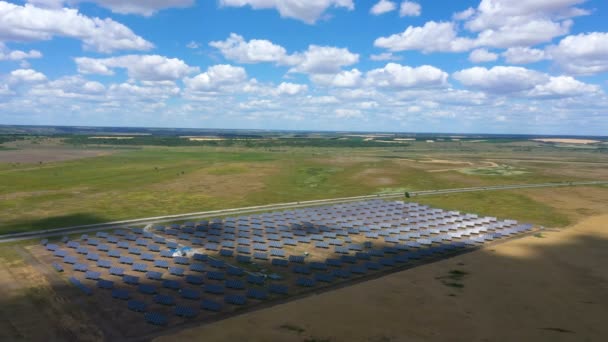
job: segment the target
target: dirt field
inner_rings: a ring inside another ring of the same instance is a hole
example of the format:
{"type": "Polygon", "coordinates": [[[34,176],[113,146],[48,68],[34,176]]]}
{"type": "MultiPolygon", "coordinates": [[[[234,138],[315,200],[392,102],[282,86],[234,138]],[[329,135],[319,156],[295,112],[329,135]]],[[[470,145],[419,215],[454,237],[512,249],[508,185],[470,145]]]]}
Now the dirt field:
{"type": "Polygon", "coordinates": [[[581,139],[531,139],[534,141],[544,142],[551,143],[561,143],[580,144],[592,144],[601,142],[597,140],[581,139]]]}
{"type": "Polygon", "coordinates": [[[109,155],[115,152],[111,150],[100,150],[63,148],[61,148],[31,148],[12,150],[8,150],[0,151],[0,163],[45,163],[56,162],[109,155]]]}
{"type": "Polygon", "coordinates": [[[587,219],[573,227],[560,231],[549,231],[432,264],[387,276],[383,278],[236,317],[203,327],[186,330],[175,335],[158,338],[158,341],[193,340],[206,341],[603,341],[608,334],[608,327],[604,321],[608,314],[608,269],[604,266],[608,256],[608,215],[604,214],[587,219]]]}

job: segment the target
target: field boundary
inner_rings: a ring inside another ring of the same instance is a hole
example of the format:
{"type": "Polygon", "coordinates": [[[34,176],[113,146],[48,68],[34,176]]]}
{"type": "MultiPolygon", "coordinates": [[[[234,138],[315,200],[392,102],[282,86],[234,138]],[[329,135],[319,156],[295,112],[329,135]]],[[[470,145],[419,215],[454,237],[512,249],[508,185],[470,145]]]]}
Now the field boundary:
{"type": "Polygon", "coordinates": [[[431,190],[408,192],[398,192],[328,199],[293,202],[227,209],[151,217],[109,222],[35,231],[0,235],[0,243],[14,242],[23,240],[69,234],[90,232],[105,229],[117,228],[126,225],[142,225],[212,217],[228,215],[236,215],[266,211],[289,209],[321,205],[344,203],[370,199],[382,199],[425,196],[482,191],[489,191],[554,187],[608,185],[608,181],[587,181],[585,182],[565,182],[559,183],[523,184],[463,188],[431,190]]]}

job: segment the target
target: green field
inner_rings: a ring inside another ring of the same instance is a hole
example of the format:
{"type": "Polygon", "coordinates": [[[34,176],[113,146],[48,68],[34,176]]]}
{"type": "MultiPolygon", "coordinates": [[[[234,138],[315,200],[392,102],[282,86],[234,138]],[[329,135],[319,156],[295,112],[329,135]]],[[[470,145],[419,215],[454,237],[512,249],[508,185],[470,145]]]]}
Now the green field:
{"type": "MultiPolygon", "coordinates": [[[[377,147],[380,142],[361,148],[365,141],[360,139],[354,144],[335,145],[335,139],[307,139],[299,138],[293,142],[281,145],[272,139],[265,143],[257,141],[254,147],[243,146],[240,142],[230,146],[141,146],[125,146],[127,139],[114,145],[94,143],[74,145],[75,141],[89,141],[83,138],[62,140],[37,137],[6,142],[0,152],[0,233],[19,232],[150,216],[266,204],[371,194],[395,191],[406,191],[504,184],[606,179],[607,154],[594,151],[572,150],[527,141],[457,142],[439,142],[432,144],[414,140],[406,145],[377,147]],[[45,159],[65,155],[65,160],[45,159]]],[[[442,207],[471,211],[490,215],[516,218],[549,225],[565,225],[568,221],[524,195],[504,192],[490,194],[470,194],[463,198],[450,196],[419,200],[442,207]]]]}

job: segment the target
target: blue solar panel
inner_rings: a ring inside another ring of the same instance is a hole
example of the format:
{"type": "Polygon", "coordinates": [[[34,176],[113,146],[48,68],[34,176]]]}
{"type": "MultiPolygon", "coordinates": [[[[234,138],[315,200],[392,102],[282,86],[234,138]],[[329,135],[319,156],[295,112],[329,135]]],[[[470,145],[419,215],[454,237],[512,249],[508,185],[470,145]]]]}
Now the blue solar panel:
{"type": "Polygon", "coordinates": [[[147,308],[147,304],[144,302],[137,300],[129,300],[128,303],[128,309],[132,311],[139,312],[145,312],[147,308]]]}
{"type": "Polygon", "coordinates": [[[85,276],[88,279],[94,280],[98,280],[99,279],[101,275],[100,272],[92,271],[86,271],[85,276]]]}
{"type": "Polygon", "coordinates": [[[154,302],[156,302],[158,304],[169,306],[175,305],[175,299],[171,296],[162,294],[158,294],[154,296],[154,302]]]}
{"type": "Polygon", "coordinates": [[[233,256],[234,252],[232,250],[226,249],[221,249],[219,253],[221,257],[222,256],[225,257],[229,257],[233,256]]]}
{"type": "Polygon", "coordinates": [[[120,276],[124,275],[124,269],[119,267],[111,267],[109,271],[110,274],[113,275],[120,276]]]}
{"type": "Polygon", "coordinates": [[[311,273],[311,271],[309,267],[302,265],[295,265],[293,269],[293,272],[297,274],[303,274],[307,275],[311,273]]]}
{"type": "Polygon", "coordinates": [[[298,244],[298,242],[296,240],[292,239],[287,239],[283,240],[283,242],[285,245],[293,246],[297,246],[298,244]]]}
{"type": "Polygon", "coordinates": [[[135,263],[132,268],[133,271],[142,272],[146,272],[147,270],[147,264],[135,263]]]}
{"type": "Polygon", "coordinates": [[[251,288],[247,290],[246,295],[249,298],[251,298],[259,300],[266,300],[268,297],[268,295],[266,291],[259,289],[251,288]]]}
{"type": "Polygon", "coordinates": [[[289,261],[295,263],[304,263],[304,256],[289,255],[289,261]]]}
{"type": "Polygon", "coordinates": [[[243,269],[236,267],[231,266],[227,268],[227,271],[228,275],[235,276],[241,276],[245,273],[243,269]]]}
{"type": "Polygon", "coordinates": [[[247,276],[247,282],[258,285],[264,285],[265,279],[263,276],[259,276],[251,274],[247,276]]]}
{"type": "Polygon", "coordinates": [[[77,242],[75,241],[71,241],[67,243],[67,247],[74,249],[76,249],[81,245],[77,242]]]}
{"type": "Polygon", "coordinates": [[[236,260],[241,263],[249,263],[251,262],[251,258],[249,256],[243,255],[237,255],[236,260]]]}
{"type": "Polygon", "coordinates": [[[268,286],[268,289],[270,293],[285,295],[289,294],[288,293],[288,287],[285,285],[276,284],[272,284],[268,286]]]}
{"type": "Polygon", "coordinates": [[[141,255],[141,251],[140,248],[134,247],[129,247],[128,252],[130,254],[137,255],[141,255]]]}
{"type": "Polygon", "coordinates": [[[114,284],[112,281],[100,279],[97,283],[97,287],[103,289],[113,289],[114,285],[114,284]]]}
{"type": "Polygon", "coordinates": [[[198,309],[187,306],[183,306],[179,305],[181,306],[176,306],[174,310],[175,315],[178,316],[186,318],[193,318],[197,316],[198,314],[198,309]]]}
{"type": "Polygon", "coordinates": [[[346,263],[348,263],[353,264],[357,262],[357,258],[353,256],[347,255],[342,255],[340,258],[340,260],[346,263]]]}
{"type": "Polygon", "coordinates": [[[162,273],[154,271],[150,271],[146,273],[146,278],[153,280],[162,280],[162,273]]]}
{"type": "Polygon", "coordinates": [[[363,274],[367,273],[367,269],[365,267],[361,266],[352,266],[349,271],[355,274],[363,274]]]}
{"type": "Polygon", "coordinates": [[[125,256],[121,256],[119,259],[119,263],[123,264],[127,264],[132,265],[134,261],[132,257],[125,256]]]}
{"type": "Polygon", "coordinates": [[[267,253],[259,252],[254,252],[253,257],[255,259],[264,260],[268,260],[268,256],[267,253]]]}
{"type": "Polygon", "coordinates": [[[106,252],[110,250],[110,247],[106,244],[101,244],[97,246],[97,250],[100,251],[106,252]]]}
{"type": "Polygon", "coordinates": [[[238,246],[236,250],[237,250],[237,253],[244,254],[250,254],[251,252],[250,248],[249,248],[245,246],[238,246]]]}
{"type": "Polygon", "coordinates": [[[88,253],[86,257],[87,260],[96,261],[98,261],[100,258],[98,254],[94,253],[88,253]]]}
{"type": "Polygon", "coordinates": [[[234,279],[229,279],[225,281],[225,287],[227,288],[240,290],[245,288],[245,287],[244,283],[240,280],[234,279]]]}
{"type": "Polygon", "coordinates": [[[383,258],[379,260],[380,264],[384,266],[391,266],[389,267],[395,266],[395,260],[392,258],[383,258]]]}
{"type": "Polygon", "coordinates": [[[129,248],[129,243],[125,241],[119,241],[117,244],[117,246],[118,248],[127,249],[129,248]]]}
{"type": "Polygon", "coordinates": [[[160,256],[164,258],[173,258],[173,251],[169,250],[164,250],[160,252],[160,256]]]}
{"type": "Polygon", "coordinates": [[[77,263],[77,259],[73,256],[67,255],[63,258],[63,262],[67,264],[75,264],[77,263]]]}
{"type": "Polygon", "coordinates": [[[66,257],[68,254],[68,252],[64,250],[58,249],[54,251],[53,255],[57,257],[66,257]]]}
{"type": "Polygon", "coordinates": [[[186,282],[191,284],[198,285],[199,285],[203,284],[204,280],[203,277],[194,275],[187,275],[185,278],[186,282]]]}
{"type": "Polygon", "coordinates": [[[342,261],[338,259],[334,259],[328,258],[327,260],[326,258],[326,263],[328,266],[335,267],[341,267],[342,265],[342,261]]]}
{"type": "Polygon", "coordinates": [[[165,288],[176,290],[179,290],[181,287],[180,281],[172,280],[167,279],[162,282],[162,286],[165,288]]]}
{"type": "Polygon", "coordinates": [[[165,260],[155,260],[154,262],[154,266],[160,268],[168,268],[169,266],[169,262],[165,260]]]}
{"type": "Polygon", "coordinates": [[[116,258],[120,258],[121,256],[121,255],[120,251],[116,250],[112,250],[108,251],[108,256],[111,257],[116,258]]]}
{"type": "Polygon", "coordinates": [[[63,266],[55,262],[53,262],[52,265],[55,269],[58,272],[62,272],[64,271],[63,266]]]}
{"type": "Polygon", "coordinates": [[[130,275],[123,275],[123,277],[122,279],[124,283],[131,285],[138,285],[139,283],[139,277],[134,276],[130,275]]]}
{"type": "Polygon", "coordinates": [[[207,278],[211,280],[221,280],[221,281],[225,280],[225,274],[222,272],[217,272],[211,271],[213,272],[207,272],[207,278]]]}
{"type": "Polygon", "coordinates": [[[148,241],[146,239],[140,238],[135,241],[136,245],[141,246],[146,246],[148,245],[148,241]]]}
{"type": "Polygon", "coordinates": [[[352,275],[351,274],[349,270],[342,269],[338,269],[333,271],[332,270],[333,275],[340,278],[348,278],[352,275]]]}
{"type": "Polygon", "coordinates": [[[336,246],[334,252],[340,254],[347,254],[349,253],[349,249],[345,247],[340,246],[336,246]]]}
{"type": "Polygon", "coordinates": [[[371,256],[370,257],[369,253],[363,252],[357,252],[355,256],[357,259],[364,260],[370,260],[371,256]]]}
{"type": "Polygon", "coordinates": [[[221,311],[222,307],[223,306],[219,303],[215,301],[207,299],[204,299],[201,303],[201,308],[208,311],[217,312],[221,311]]]}
{"type": "Polygon", "coordinates": [[[209,257],[205,254],[196,253],[193,255],[193,259],[199,261],[206,261],[208,258],[209,257]]]}
{"type": "Polygon", "coordinates": [[[115,298],[123,300],[127,300],[131,298],[129,291],[128,291],[124,289],[113,289],[112,292],[112,297],[115,298]]]}
{"type": "Polygon", "coordinates": [[[226,267],[226,263],[222,260],[213,259],[209,260],[209,265],[214,268],[222,269],[226,267]]]}
{"type": "Polygon", "coordinates": [[[141,259],[147,261],[154,261],[155,259],[153,255],[154,254],[148,253],[144,253],[141,255],[141,259]]]}
{"type": "Polygon", "coordinates": [[[316,248],[320,248],[327,249],[329,248],[329,244],[326,242],[316,242],[315,245],[316,248]]]}
{"type": "Polygon", "coordinates": [[[301,277],[296,280],[296,284],[299,286],[306,287],[311,287],[315,286],[315,280],[310,278],[301,277]]]}
{"type": "Polygon", "coordinates": [[[219,247],[218,248],[218,244],[214,243],[206,243],[204,247],[206,250],[217,251],[219,247]]]}
{"type": "Polygon", "coordinates": [[[77,248],[77,253],[80,254],[88,254],[88,249],[86,247],[82,246],[81,246],[77,248]]]}
{"type": "Polygon", "coordinates": [[[334,278],[334,276],[330,274],[324,273],[319,273],[314,275],[314,277],[316,281],[328,283],[332,282],[334,278]]]}
{"type": "Polygon", "coordinates": [[[148,312],[144,314],[144,317],[148,323],[161,326],[164,326],[168,324],[168,320],[164,314],[152,312],[148,312]]]}
{"type": "Polygon", "coordinates": [[[311,262],[310,264],[310,268],[314,270],[327,270],[328,267],[327,266],[325,263],[317,262],[311,262]]]}
{"type": "Polygon", "coordinates": [[[175,242],[171,241],[170,241],[166,242],[166,244],[167,248],[174,249],[175,249],[179,247],[179,244],[175,242]]]}
{"type": "Polygon", "coordinates": [[[168,270],[169,273],[176,276],[183,276],[185,271],[185,269],[180,267],[170,267],[168,270]]]}
{"type": "Polygon", "coordinates": [[[185,257],[174,257],[173,259],[174,263],[184,265],[189,265],[190,263],[190,262],[189,258],[185,257]]]}
{"type": "Polygon", "coordinates": [[[156,294],[157,292],[156,288],[152,285],[146,284],[141,284],[138,286],[138,290],[140,293],[152,295],[152,294],[156,294]]]}
{"type": "Polygon", "coordinates": [[[215,294],[224,294],[224,287],[220,285],[214,284],[207,284],[205,285],[204,286],[204,291],[208,293],[215,294]]]}
{"type": "Polygon", "coordinates": [[[229,304],[241,306],[246,304],[246,297],[239,295],[232,294],[230,295],[226,295],[224,299],[225,302],[229,304]]]}

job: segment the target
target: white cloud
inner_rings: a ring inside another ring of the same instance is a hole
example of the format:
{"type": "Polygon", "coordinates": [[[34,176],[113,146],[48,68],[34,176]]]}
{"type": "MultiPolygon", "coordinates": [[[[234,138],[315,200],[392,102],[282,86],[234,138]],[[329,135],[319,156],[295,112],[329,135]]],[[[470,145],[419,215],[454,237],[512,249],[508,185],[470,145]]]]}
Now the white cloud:
{"type": "Polygon", "coordinates": [[[495,53],[490,52],[486,49],[482,48],[480,49],[476,49],[471,52],[468,58],[470,62],[477,63],[481,63],[494,61],[498,59],[498,55],[495,53]]]}
{"type": "Polygon", "coordinates": [[[426,53],[433,52],[460,52],[469,50],[473,45],[473,41],[465,38],[457,37],[457,33],[454,24],[449,22],[440,22],[428,21],[424,26],[420,27],[409,26],[404,32],[386,37],[381,37],[375,40],[374,45],[377,47],[385,48],[391,51],[419,50],[426,53]]]}
{"type": "Polygon", "coordinates": [[[344,88],[351,88],[359,86],[362,80],[362,73],[357,69],[353,69],[350,71],[342,71],[336,74],[317,74],[311,76],[312,81],[318,84],[335,87],[344,88]]]}
{"type": "Polygon", "coordinates": [[[501,54],[505,59],[507,63],[512,64],[523,64],[534,63],[542,60],[547,58],[543,50],[531,48],[523,47],[514,47],[507,50],[501,54]]]}
{"type": "Polygon", "coordinates": [[[28,83],[43,82],[47,80],[47,77],[43,73],[36,71],[32,69],[18,69],[11,72],[8,77],[9,83],[28,83]]]}
{"type": "Polygon", "coordinates": [[[223,88],[242,84],[247,81],[247,74],[244,68],[223,64],[209,67],[207,71],[191,78],[185,78],[184,82],[187,88],[194,91],[211,92],[217,91],[223,88]]]}
{"type": "Polygon", "coordinates": [[[255,9],[276,9],[282,17],[297,19],[310,24],[315,23],[330,7],[339,8],[345,8],[349,10],[354,10],[354,4],[352,0],[308,0],[304,1],[300,0],[220,0],[221,6],[238,7],[243,7],[248,5],[255,9]]]}
{"type": "Polygon", "coordinates": [[[369,85],[382,88],[392,88],[396,89],[403,88],[418,88],[443,86],[447,85],[448,74],[441,70],[432,66],[425,65],[415,68],[394,63],[388,63],[384,68],[376,69],[367,72],[366,77],[366,83],[369,85]]]}
{"type": "Polygon", "coordinates": [[[303,93],[305,93],[308,89],[308,85],[290,83],[286,82],[282,82],[277,88],[276,90],[276,94],[280,96],[281,95],[287,95],[291,96],[296,95],[303,93]]]}
{"type": "Polygon", "coordinates": [[[363,116],[361,111],[357,109],[347,109],[339,108],[334,110],[334,112],[337,118],[345,119],[356,118],[360,118],[363,116]]]}
{"type": "Polygon", "coordinates": [[[267,40],[254,39],[247,41],[241,36],[232,32],[229,37],[224,41],[214,41],[209,43],[209,45],[220,50],[220,51],[225,58],[241,63],[279,62],[285,61],[287,54],[285,49],[281,46],[274,44],[267,40]]]}
{"type": "Polygon", "coordinates": [[[519,92],[532,89],[537,85],[546,83],[550,77],[540,72],[520,67],[496,66],[490,69],[479,67],[475,67],[459,71],[453,74],[454,78],[466,86],[492,93],[502,94],[519,92]]]}
{"type": "Polygon", "coordinates": [[[148,81],[153,81],[176,80],[199,71],[198,67],[190,67],[182,60],[175,58],[169,58],[157,55],[128,55],[123,56],[99,59],[85,57],[75,58],[79,73],[90,74],[112,75],[115,68],[123,68],[127,70],[128,76],[134,79],[148,81]]]}
{"type": "Polygon", "coordinates": [[[292,56],[293,59],[290,63],[294,65],[290,70],[290,72],[294,72],[314,74],[334,74],[339,72],[342,67],[349,66],[358,63],[359,59],[359,55],[351,52],[347,49],[328,46],[324,46],[310,45],[306,51],[302,53],[297,53],[292,56]]]}
{"type": "Polygon", "coordinates": [[[371,60],[376,61],[396,61],[401,59],[401,57],[399,56],[397,56],[392,53],[381,53],[379,54],[372,54],[370,57],[371,60]]]}
{"type": "Polygon", "coordinates": [[[461,20],[466,20],[473,16],[475,13],[475,9],[470,7],[469,8],[463,11],[455,13],[453,16],[453,19],[456,20],[463,21],[461,20]]]}
{"type": "Polygon", "coordinates": [[[370,13],[377,16],[383,14],[393,11],[397,8],[397,6],[394,1],[385,0],[381,0],[373,6],[370,10],[370,13]]]}
{"type": "Polygon", "coordinates": [[[401,17],[408,16],[420,16],[421,12],[421,8],[420,4],[417,3],[412,1],[406,1],[408,0],[401,2],[399,13],[401,17]]]}
{"type": "Polygon", "coordinates": [[[108,53],[119,50],[148,50],[154,47],[151,43],[133,33],[129,28],[109,18],[104,19],[87,17],[81,14],[75,9],[62,8],[58,9],[39,8],[28,4],[21,6],[0,0],[0,41],[28,41],[49,40],[56,36],[74,38],[82,41],[85,49],[93,50],[104,53],[108,53]]]}
{"type": "Polygon", "coordinates": [[[608,71],[608,32],[594,32],[590,33],[574,35],[566,37],[560,41],[557,46],[552,46],[547,48],[547,55],[563,70],[571,74],[586,75],[596,74],[608,71]]]}
{"type": "Polygon", "coordinates": [[[476,45],[503,48],[518,46],[531,46],[550,41],[554,38],[568,33],[573,23],[571,19],[558,22],[546,19],[539,19],[521,20],[518,17],[502,26],[485,29],[480,32],[476,40],[476,45]]]}
{"type": "Polygon", "coordinates": [[[28,0],[27,2],[40,7],[53,8],[61,8],[65,3],[70,4],[83,3],[85,2],[94,3],[101,7],[107,8],[116,13],[125,14],[137,14],[146,16],[150,16],[161,10],[172,8],[181,8],[188,7],[194,4],[194,0],[28,0]]]}
{"type": "Polygon", "coordinates": [[[21,61],[27,59],[37,59],[42,57],[42,52],[35,50],[31,50],[27,52],[19,50],[8,50],[0,41],[0,61],[21,61]]]}
{"type": "Polygon", "coordinates": [[[529,95],[533,97],[545,97],[550,98],[555,97],[559,98],[570,97],[595,93],[600,92],[600,88],[596,85],[592,85],[581,82],[569,76],[561,76],[557,77],[551,77],[547,83],[538,85],[533,89],[531,90],[529,95]]]}
{"type": "Polygon", "coordinates": [[[199,43],[194,41],[190,41],[186,46],[187,48],[192,49],[196,49],[200,48],[200,44],[199,43]]]}

